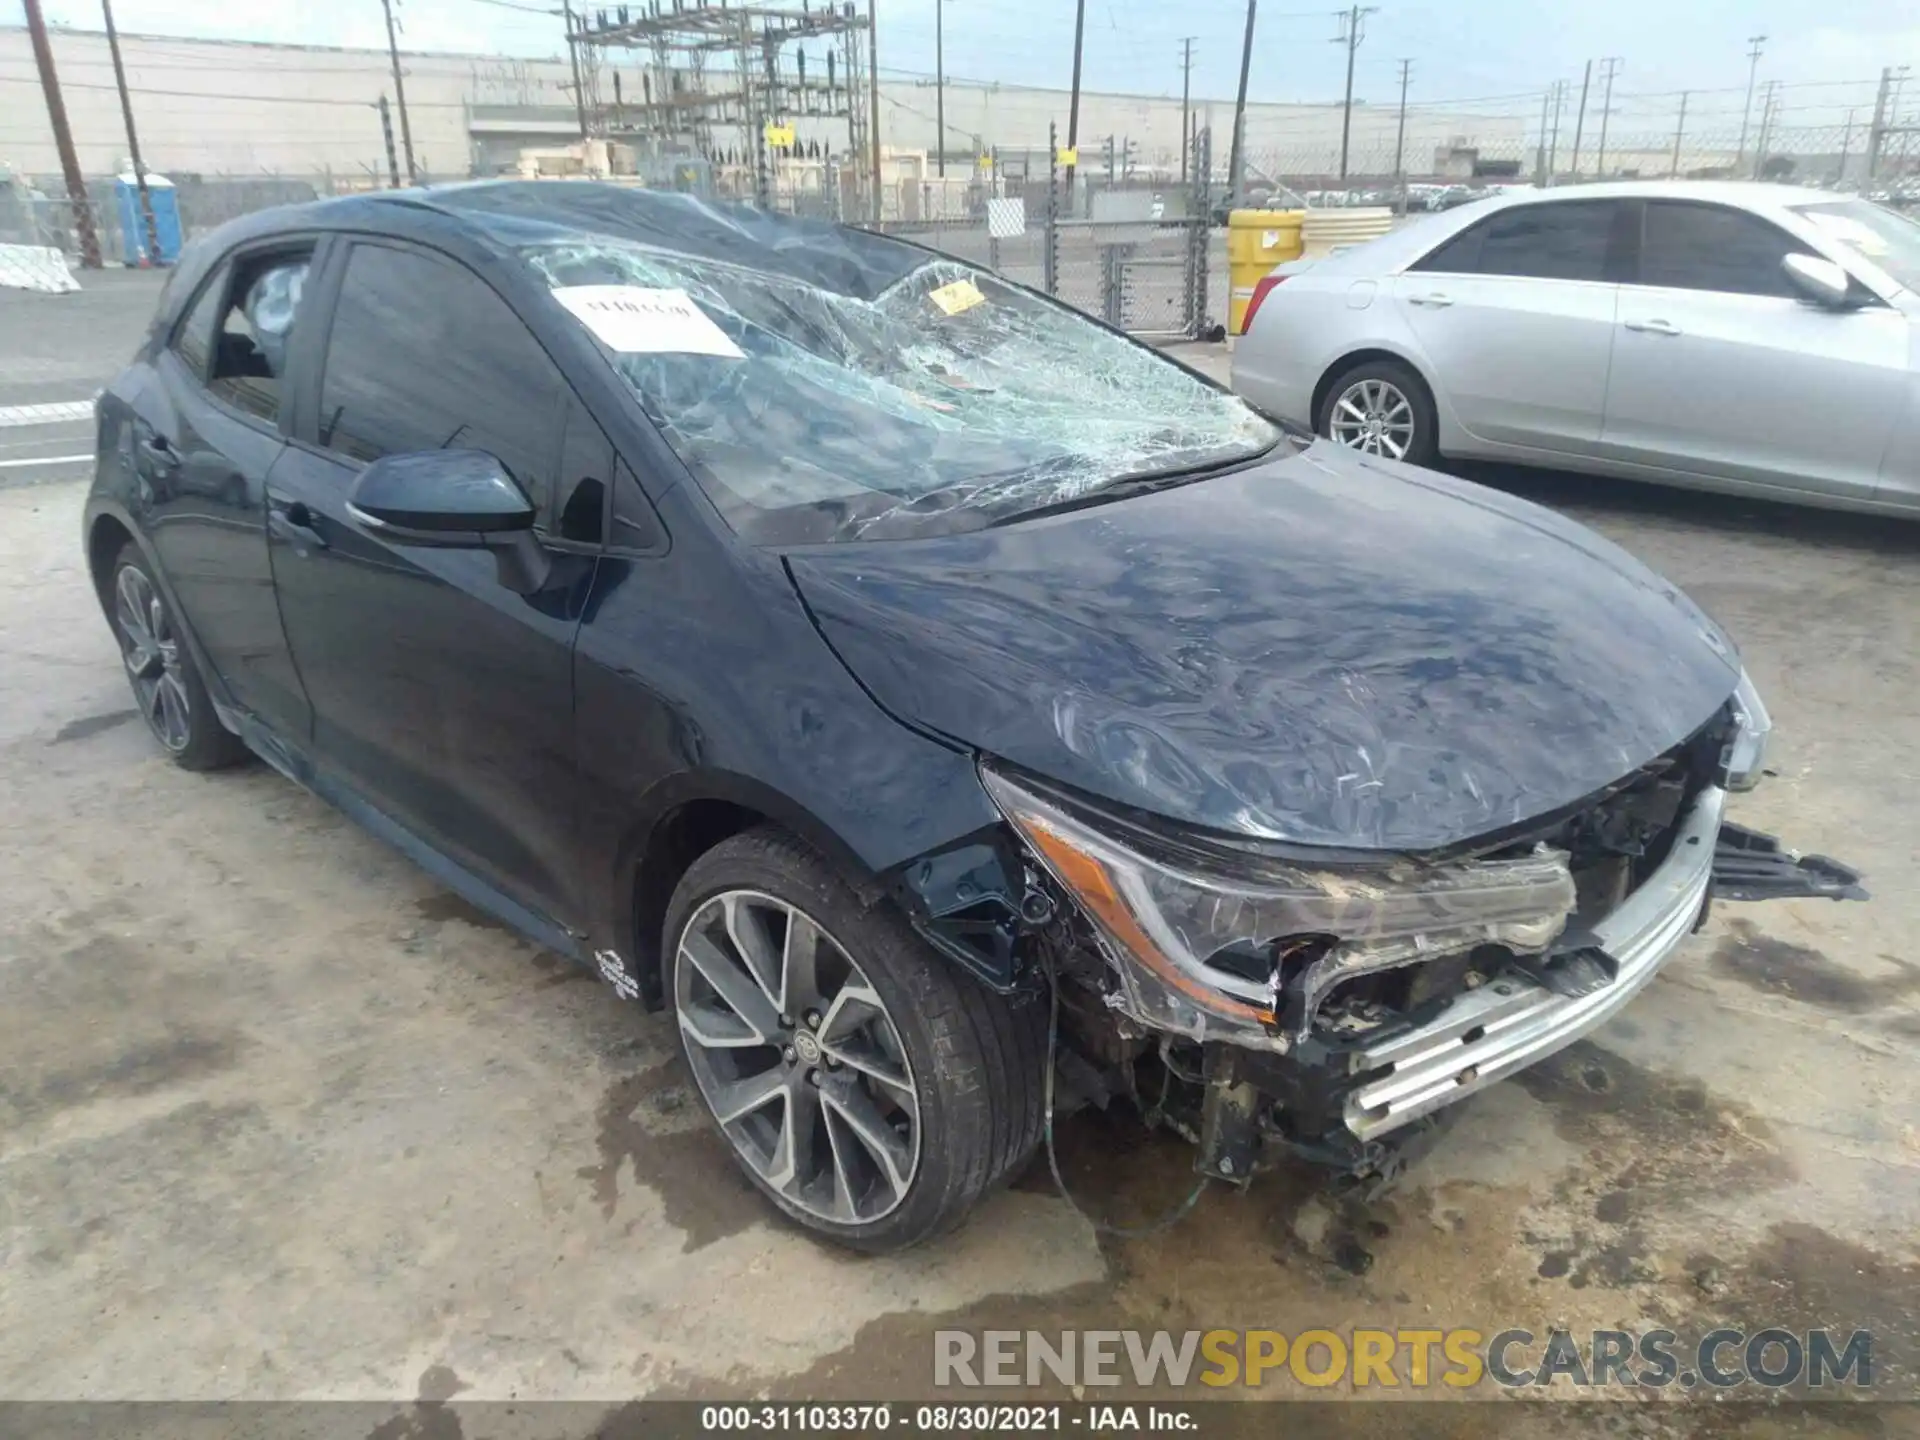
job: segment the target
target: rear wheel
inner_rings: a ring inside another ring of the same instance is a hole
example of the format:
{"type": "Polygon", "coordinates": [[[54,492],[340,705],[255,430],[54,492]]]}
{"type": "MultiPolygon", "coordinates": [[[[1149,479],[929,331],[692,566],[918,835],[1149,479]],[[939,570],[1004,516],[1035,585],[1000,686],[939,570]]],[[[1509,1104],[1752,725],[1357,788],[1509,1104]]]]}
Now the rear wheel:
{"type": "Polygon", "coordinates": [[[854,1248],[877,1253],[902,1248],[946,1231],[1031,1152],[1038,1139],[1046,1014],[1037,997],[1000,997],[951,970],[889,904],[866,906],[814,852],[783,832],[761,828],[724,841],[690,866],[669,907],[663,949],[672,968],[670,989],[687,1062],[713,1120],[749,1178],[780,1210],[809,1230],[854,1248]]]}
{"type": "Polygon", "coordinates": [[[222,725],[173,616],[144,558],[129,544],[113,561],[111,602],[114,629],[138,707],[152,734],[175,762],[188,770],[210,770],[235,763],[247,755],[243,743],[222,725]]]}
{"type": "Polygon", "coordinates": [[[1437,457],[1437,427],[1432,402],[1423,381],[1409,367],[1394,361],[1369,359],[1343,372],[1326,391],[1315,426],[1318,433],[1350,448],[1414,464],[1432,465],[1437,457]]]}

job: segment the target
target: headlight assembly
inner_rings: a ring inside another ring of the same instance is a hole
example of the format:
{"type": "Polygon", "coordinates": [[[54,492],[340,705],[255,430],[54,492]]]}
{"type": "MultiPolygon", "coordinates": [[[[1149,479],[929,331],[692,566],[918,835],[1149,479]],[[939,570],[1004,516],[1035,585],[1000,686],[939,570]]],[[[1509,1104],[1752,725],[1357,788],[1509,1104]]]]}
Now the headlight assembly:
{"type": "Polygon", "coordinates": [[[1364,869],[1320,869],[1253,858],[1187,862],[1151,856],[988,767],[982,779],[992,799],[1059,885],[1074,897],[1106,941],[1122,985],[1112,1004],[1147,1026],[1200,1038],[1226,1038],[1285,1049],[1288,1041],[1278,1033],[1281,990],[1299,967],[1310,964],[1334,979],[1494,942],[1529,952],[1543,949],[1557,937],[1576,901],[1564,853],[1542,850],[1514,859],[1423,866],[1405,862],[1364,869]]]}
{"type": "Polygon", "coordinates": [[[1721,784],[1729,790],[1744,791],[1753,789],[1761,779],[1771,727],[1770,716],[1748,673],[1743,669],[1731,701],[1736,728],[1723,756],[1721,784]]]}

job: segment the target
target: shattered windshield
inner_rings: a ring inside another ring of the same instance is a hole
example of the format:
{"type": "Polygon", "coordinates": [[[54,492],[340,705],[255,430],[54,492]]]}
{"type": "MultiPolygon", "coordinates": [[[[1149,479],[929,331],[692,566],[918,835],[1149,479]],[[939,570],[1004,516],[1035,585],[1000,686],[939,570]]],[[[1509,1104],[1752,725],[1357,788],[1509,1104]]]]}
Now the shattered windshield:
{"type": "Polygon", "coordinates": [[[869,294],[849,293],[783,274],[603,236],[527,244],[521,251],[561,303],[601,340],[642,405],[736,530],[756,544],[894,538],[976,529],[1033,509],[1078,500],[1117,482],[1164,478],[1253,458],[1278,443],[1283,432],[1235,397],[1073,313],[957,262],[932,256],[869,294]]]}

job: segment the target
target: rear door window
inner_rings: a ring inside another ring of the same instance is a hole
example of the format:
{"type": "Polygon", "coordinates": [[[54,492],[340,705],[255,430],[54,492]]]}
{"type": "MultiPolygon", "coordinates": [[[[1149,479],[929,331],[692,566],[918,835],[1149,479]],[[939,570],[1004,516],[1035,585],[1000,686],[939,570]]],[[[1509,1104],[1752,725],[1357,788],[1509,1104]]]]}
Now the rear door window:
{"type": "Polygon", "coordinates": [[[244,257],[223,267],[206,286],[173,335],[170,347],[209,394],[236,410],[271,423],[278,423],[296,320],[311,259],[310,247],[292,253],[280,248],[269,254],[244,257]]]}
{"type": "Polygon", "coordinates": [[[1490,216],[1439,247],[1410,268],[1419,271],[1600,282],[1611,280],[1619,271],[1609,258],[1620,251],[1621,206],[1615,201],[1590,200],[1518,205],[1490,216]]]}
{"type": "Polygon", "coordinates": [[[562,379],[558,369],[511,307],[480,277],[450,259],[364,242],[352,250],[334,313],[321,384],[318,439],[322,445],[354,461],[450,448],[483,450],[499,460],[543,516],[553,514],[554,477],[560,445],[562,379]]]}
{"type": "Polygon", "coordinates": [[[1655,200],[1647,202],[1639,275],[1642,285],[1725,293],[1793,298],[1795,293],[1786,280],[1781,263],[1786,255],[1807,248],[1781,229],[1747,212],[1713,204],[1655,200]]]}

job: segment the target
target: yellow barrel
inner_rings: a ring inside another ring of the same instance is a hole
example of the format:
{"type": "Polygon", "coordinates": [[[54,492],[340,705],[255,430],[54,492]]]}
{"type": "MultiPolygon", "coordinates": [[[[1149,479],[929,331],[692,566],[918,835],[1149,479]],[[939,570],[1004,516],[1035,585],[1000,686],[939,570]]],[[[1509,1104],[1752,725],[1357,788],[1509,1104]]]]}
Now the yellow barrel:
{"type": "Polygon", "coordinates": [[[1228,249],[1230,288],[1229,332],[1236,336],[1244,333],[1245,313],[1257,282],[1271,271],[1276,264],[1301,257],[1303,250],[1301,229],[1306,212],[1301,210],[1234,210],[1228,216],[1228,249]]]}

